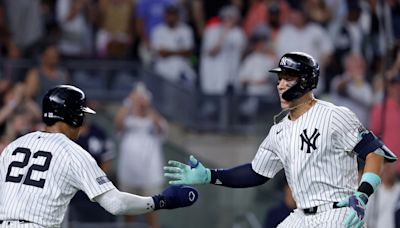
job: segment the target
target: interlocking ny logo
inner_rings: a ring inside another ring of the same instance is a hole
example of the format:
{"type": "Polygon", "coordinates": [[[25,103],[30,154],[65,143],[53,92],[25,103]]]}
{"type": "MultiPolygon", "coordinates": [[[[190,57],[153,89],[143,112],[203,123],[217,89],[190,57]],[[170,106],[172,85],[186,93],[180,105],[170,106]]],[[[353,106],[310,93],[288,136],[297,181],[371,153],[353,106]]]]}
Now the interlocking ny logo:
{"type": "Polygon", "coordinates": [[[320,132],[319,134],[318,129],[315,128],[313,134],[309,138],[307,134],[307,129],[304,129],[302,134],[300,136],[302,140],[301,149],[303,152],[304,144],[307,144],[307,149],[306,153],[311,153],[310,149],[311,147],[314,151],[316,148],[316,144],[315,146],[316,139],[320,136],[320,132]]]}

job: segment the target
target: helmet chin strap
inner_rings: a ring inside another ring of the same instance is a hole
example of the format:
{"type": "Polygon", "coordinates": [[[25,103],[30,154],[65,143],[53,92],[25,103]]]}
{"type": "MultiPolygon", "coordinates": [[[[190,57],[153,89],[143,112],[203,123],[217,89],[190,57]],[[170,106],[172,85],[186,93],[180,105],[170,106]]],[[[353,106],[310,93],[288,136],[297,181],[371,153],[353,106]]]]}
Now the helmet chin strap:
{"type": "Polygon", "coordinates": [[[278,123],[277,120],[277,118],[283,114],[283,113],[287,114],[287,112],[289,112],[295,109],[304,105],[309,104],[314,100],[316,99],[313,96],[312,98],[302,103],[295,105],[295,106],[284,109],[273,117],[274,121],[274,125],[278,123]]]}

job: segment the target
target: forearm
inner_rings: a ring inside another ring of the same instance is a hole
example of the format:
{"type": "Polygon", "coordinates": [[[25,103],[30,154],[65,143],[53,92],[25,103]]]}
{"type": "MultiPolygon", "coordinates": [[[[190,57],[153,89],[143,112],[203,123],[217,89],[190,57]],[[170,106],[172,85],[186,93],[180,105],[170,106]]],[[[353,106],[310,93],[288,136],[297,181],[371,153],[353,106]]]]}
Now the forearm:
{"type": "Polygon", "coordinates": [[[137,215],[146,213],[154,210],[154,202],[152,197],[144,197],[136,195],[118,191],[116,188],[112,190],[107,192],[101,195],[94,198],[94,200],[100,204],[103,208],[112,214],[117,215],[127,214],[130,215],[137,215]]]}
{"type": "Polygon", "coordinates": [[[373,153],[371,153],[367,155],[364,168],[364,173],[368,172],[372,172],[379,176],[381,175],[382,170],[384,162],[384,157],[380,155],[373,153]]]}
{"type": "Polygon", "coordinates": [[[219,169],[211,170],[211,184],[219,185],[227,187],[236,188],[244,188],[256,186],[266,183],[270,179],[255,172],[252,168],[250,163],[239,166],[227,170],[219,169]]]}

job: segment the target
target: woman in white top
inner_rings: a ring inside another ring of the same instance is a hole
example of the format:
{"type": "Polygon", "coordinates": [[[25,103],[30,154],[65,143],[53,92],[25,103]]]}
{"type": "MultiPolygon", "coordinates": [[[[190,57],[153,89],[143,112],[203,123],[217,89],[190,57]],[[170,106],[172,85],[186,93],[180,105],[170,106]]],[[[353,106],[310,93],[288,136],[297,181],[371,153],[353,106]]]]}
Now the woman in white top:
{"type": "MultiPolygon", "coordinates": [[[[162,143],[167,126],[167,122],[151,107],[151,94],[143,84],[137,84],[134,88],[118,112],[115,118],[115,124],[117,128],[121,133],[120,138],[118,172],[118,176],[120,188],[127,192],[136,193],[147,193],[159,191],[163,182],[163,173],[162,168],[163,164],[162,143]]],[[[146,217],[150,227],[157,227],[155,215],[150,212],[146,217]]],[[[126,221],[133,221],[130,216],[126,221]]]]}

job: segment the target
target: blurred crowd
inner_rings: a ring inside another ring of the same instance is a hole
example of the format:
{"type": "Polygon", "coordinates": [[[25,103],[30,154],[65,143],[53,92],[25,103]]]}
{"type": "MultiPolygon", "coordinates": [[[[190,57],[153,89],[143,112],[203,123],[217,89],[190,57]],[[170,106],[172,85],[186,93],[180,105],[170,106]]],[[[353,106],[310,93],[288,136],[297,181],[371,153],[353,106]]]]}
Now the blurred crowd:
{"type": "MultiPolygon", "coordinates": [[[[300,51],[308,53],[318,60],[321,66],[320,83],[316,92],[317,97],[324,96],[336,104],[350,107],[365,126],[373,130],[399,157],[400,153],[400,142],[397,138],[397,131],[400,127],[400,22],[400,0],[163,0],[0,0],[0,59],[14,60],[35,59],[39,63],[20,77],[3,67],[0,82],[0,147],[26,132],[42,129],[40,108],[42,95],[52,86],[71,82],[68,71],[59,63],[66,59],[94,59],[133,60],[153,69],[158,75],[171,83],[197,90],[203,94],[213,96],[244,94],[248,96],[238,107],[239,115],[250,116],[258,112],[264,102],[276,102],[275,79],[267,71],[276,65],[280,56],[289,51],[300,51]]],[[[144,160],[135,162],[137,170],[125,170],[125,174],[140,173],[150,166],[161,167],[162,160],[160,148],[166,129],[166,122],[151,106],[151,93],[140,85],[134,88],[115,116],[115,128],[120,131],[122,164],[135,156],[144,160]],[[151,158],[133,150],[144,143],[153,146],[151,158]]],[[[85,130],[96,135],[97,141],[87,139],[82,144],[99,155],[98,162],[104,164],[113,157],[105,130],[95,126],[85,130]]],[[[125,190],[140,193],[157,192],[163,180],[152,177],[139,177],[134,179],[140,182],[141,178],[156,181],[150,186],[145,186],[141,183],[130,183],[131,177],[125,177],[121,169],[119,178],[125,190]]],[[[218,112],[218,103],[205,101],[200,112],[205,116],[211,116],[218,112]]],[[[393,168],[396,175],[400,175],[400,162],[393,168]]],[[[150,214],[148,221],[156,227],[156,222],[150,214]]],[[[373,211],[378,216],[389,209],[373,211]]],[[[383,184],[381,198],[388,192],[383,184]]],[[[377,203],[384,207],[386,197],[377,203]]],[[[393,194],[400,194],[397,185],[391,185],[396,187],[393,194]]],[[[130,167],[120,164],[119,169],[130,167]]],[[[104,165],[104,169],[108,170],[110,166],[104,165]]],[[[393,204],[393,212],[397,206],[393,204]]]]}
{"type": "MultiPolygon", "coordinates": [[[[167,81],[196,89],[205,95],[243,94],[252,97],[243,101],[239,110],[241,115],[251,115],[259,109],[260,103],[275,101],[275,79],[268,74],[268,69],[275,65],[279,57],[290,51],[303,51],[317,59],[321,66],[321,78],[316,93],[320,96],[326,94],[332,95],[332,99],[344,104],[355,105],[355,110],[364,124],[368,126],[369,116],[365,111],[385,95],[384,88],[386,71],[392,68],[390,78],[398,69],[395,63],[400,41],[400,4],[397,0],[247,0],[44,0],[1,0],[0,5],[0,55],[7,59],[40,59],[43,66],[19,77],[3,68],[2,77],[16,77],[31,84],[30,95],[43,93],[37,84],[56,80],[65,82],[68,77],[61,69],[57,69],[57,54],[62,59],[116,59],[133,60],[148,66],[167,81]],[[352,93],[345,93],[347,86],[352,93]],[[45,51],[50,45],[54,49],[45,51]]],[[[218,111],[218,104],[205,101],[201,112],[205,116],[211,116],[218,111]]]]}

